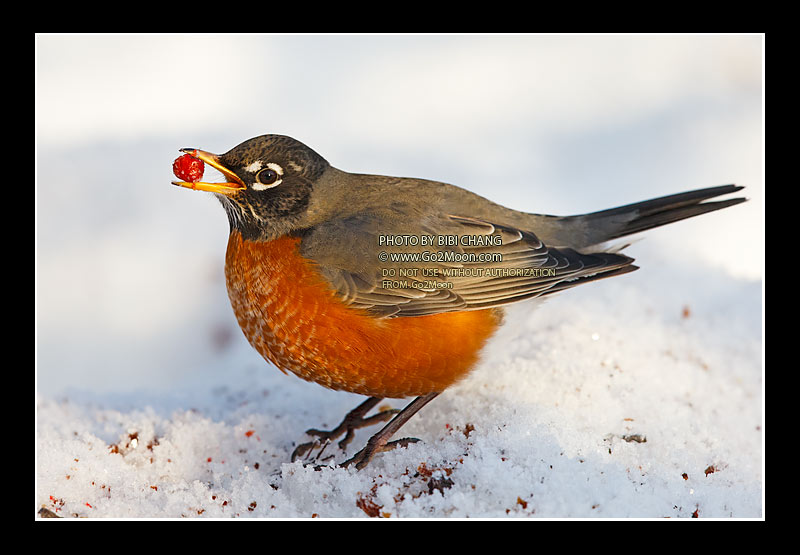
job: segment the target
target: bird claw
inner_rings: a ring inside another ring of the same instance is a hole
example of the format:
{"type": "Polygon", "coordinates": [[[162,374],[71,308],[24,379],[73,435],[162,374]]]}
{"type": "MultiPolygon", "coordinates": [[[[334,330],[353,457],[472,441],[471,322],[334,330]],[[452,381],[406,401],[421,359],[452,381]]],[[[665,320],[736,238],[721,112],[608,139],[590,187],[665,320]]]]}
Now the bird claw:
{"type": "MultiPolygon", "coordinates": [[[[321,443],[319,440],[315,440],[315,441],[304,443],[297,446],[293,452],[291,456],[291,462],[295,462],[299,458],[301,458],[314,449],[319,447],[321,443]]],[[[329,442],[326,440],[320,451],[317,455],[314,460],[318,458],[329,442]]]]}
{"type": "Polygon", "coordinates": [[[296,447],[291,456],[291,461],[294,462],[299,458],[303,457],[318,447],[319,451],[310,462],[317,462],[328,445],[334,440],[343,434],[346,436],[337,444],[341,450],[345,450],[355,435],[355,430],[380,422],[388,421],[398,413],[400,409],[387,409],[369,417],[363,416],[381,400],[380,398],[370,398],[346,415],[344,419],[338,426],[331,430],[308,429],[305,433],[310,436],[318,438],[313,441],[301,444],[296,447]]]}
{"type": "Polygon", "coordinates": [[[383,445],[375,445],[370,442],[360,451],[350,459],[344,462],[340,466],[346,468],[354,463],[356,469],[360,470],[368,464],[374,455],[378,453],[390,451],[398,447],[406,447],[410,444],[420,442],[418,438],[407,437],[391,441],[383,445]]]}
{"type": "MultiPolygon", "coordinates": [[[[374,397],[370,398],[348,414],[340,425],[330,431],[310,430],[306,433],[322,438],[324,442],[317,440],[299,445],[294,451],[291,459],[293,463],[299,457],[304,456],[321,444],[321,449],[317,454],[308,464],[316,463],[329,443],[344,433],[346,437],[339,442],[340,448],[344,450],[353,438],[356,429],[381,421],[391,420],[382,429],[371,437],[364,448],[339,466],[346,467],[353,465],[359,470],[363,468],[368,464],[375,454],[420,441],[416,438],[405,438],[389,441],[392,436],[408,419],[440,393],[436,392],[418,397],[401,410],[391,409],[385,410],[365,419],[364,415],[382,399],[374,397]]],[[[314,470],[320,470],[323,466],[317,465],[314,470]]]]}

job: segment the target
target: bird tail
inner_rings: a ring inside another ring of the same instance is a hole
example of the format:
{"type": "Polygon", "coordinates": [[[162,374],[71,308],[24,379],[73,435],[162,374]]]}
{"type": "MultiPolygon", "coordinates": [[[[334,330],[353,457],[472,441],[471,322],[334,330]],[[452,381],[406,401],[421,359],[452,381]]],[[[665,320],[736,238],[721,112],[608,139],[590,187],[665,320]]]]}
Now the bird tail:
{"type": "Polygon", "coordinates": [[[564,227],[570,230],[570,234],[574,246],[581,248],[592,246],[685,219],[739,204],[748,199],[741,197],[711,202],[702,201],[739,191],[744,187],[735,185],[725,185],[675,194],[605,210],[581,215],[559,218],[562,224],[569,224],[564,227]],[[574,245],[575,237],[579,237],[580,245],[574,245]]]}

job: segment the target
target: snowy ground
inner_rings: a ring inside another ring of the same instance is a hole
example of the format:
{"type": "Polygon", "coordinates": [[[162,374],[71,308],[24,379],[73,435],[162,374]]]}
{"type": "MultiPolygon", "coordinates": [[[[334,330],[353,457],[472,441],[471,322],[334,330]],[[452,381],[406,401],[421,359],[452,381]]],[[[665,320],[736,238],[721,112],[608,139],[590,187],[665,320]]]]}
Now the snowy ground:
{"type": "MultiPolygon", "coordinates": [[[[420,412],[402,431],[424,441],[379,456],[364,470],[332,468],[319,471],[287,460],[306,427],[333,426],[361,398],[347,394],[330,392],[267,367],[255,367],[245,342],[236,340],[224,359],[228,372],[217,386],[207,384],[154,398],[135,393],[128,396],[79,395],[38,399],[37,504],[65,517],[459,517],[762,517],[763,400],[760,283],[737,281],[713,271],[687,272],[673,266],[649,267],[628,276],[571,290],[533,309],[531,303],[516,306],[480,368],[420,412]]],[[[360,448],[370,432],[362,429],[347,454],[360,448]]],[[[330,446],[327,452],[342,461],[347,455],[330,446]]]]}

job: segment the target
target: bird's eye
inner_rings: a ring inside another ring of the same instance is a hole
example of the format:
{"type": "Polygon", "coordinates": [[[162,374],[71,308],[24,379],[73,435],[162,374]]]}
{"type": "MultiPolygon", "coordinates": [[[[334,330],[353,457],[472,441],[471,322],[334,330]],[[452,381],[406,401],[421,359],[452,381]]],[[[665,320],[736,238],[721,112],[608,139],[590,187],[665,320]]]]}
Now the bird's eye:
{"type": "Polygon", "coordinates": [[[271,185],[275,183],[278,179],[278,174],[275,170],[268,168],[262,170],[257,174],[256,178],[258,182],[264,185],[271,185]]]}
{"type": "Polygon", "coordinates": [[[283,169],[280,165],[273,163],[268,163],[265,167],[258,172],[255,177],[256,181],[253,185],[253,190],[263,190],[274,187],[280,184],[283,176],[283,169]]]}

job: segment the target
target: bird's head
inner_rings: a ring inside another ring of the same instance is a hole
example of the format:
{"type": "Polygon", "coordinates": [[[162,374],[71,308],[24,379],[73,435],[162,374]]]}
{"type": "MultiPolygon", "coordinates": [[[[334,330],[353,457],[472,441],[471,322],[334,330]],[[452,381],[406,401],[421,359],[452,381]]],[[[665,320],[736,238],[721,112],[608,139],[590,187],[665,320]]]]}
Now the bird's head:
{"type": "Polygon", "coordinates": [[[245,237],[251,239],[270,239],[293,231],[308,207],[315,181],[329,168],[328,162],[304,144],[290,137],[279,135],[263,135],[243,142],[222,155],[218,155],[194,148],[185,148],[180,150],[200,160],[221,172],[226,181],[222,183],[173,181],[174,185],[215,193],[225,209],[232,230],[238,230],[245,237]]]}

